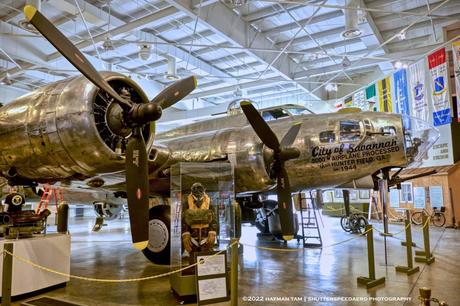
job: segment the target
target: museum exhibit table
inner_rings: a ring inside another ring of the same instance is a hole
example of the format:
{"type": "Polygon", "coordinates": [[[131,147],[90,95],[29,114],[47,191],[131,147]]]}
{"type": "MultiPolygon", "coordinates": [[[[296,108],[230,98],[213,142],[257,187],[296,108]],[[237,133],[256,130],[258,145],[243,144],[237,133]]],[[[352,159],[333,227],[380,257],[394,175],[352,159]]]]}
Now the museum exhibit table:
{"type": "MultiPolygon", "coordinates": [[[[6,243],[13,243],[13,254],[18,257],[13,256],[12,273],[12,282],[11,295],[16,296],[32,292],[65,283],[69,281],[69,277],[63,276],[40,269],[19,259],[22,258],[44,267],[64,273],[70,273],[70,235],[66,234],[48,234],[46,235],[23,239],[0,240],[0,251],[3,251],[6,243]]],[[[3,273],[3,261],[0,261],[0,272],[2,275],[0,278],[0,284],[2,281],[3,273]]]]}

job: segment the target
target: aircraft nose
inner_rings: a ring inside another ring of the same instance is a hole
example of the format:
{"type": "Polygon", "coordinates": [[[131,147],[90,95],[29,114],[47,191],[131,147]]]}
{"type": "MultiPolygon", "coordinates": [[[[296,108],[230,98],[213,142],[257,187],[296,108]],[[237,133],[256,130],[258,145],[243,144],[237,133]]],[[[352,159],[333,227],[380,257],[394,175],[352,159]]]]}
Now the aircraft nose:
{"type": "Polygon", "coordinates": [[[404,129],[405,140],[406,148],[406,155],[409,161],[409,165],[417,165],[421,163],[423,159],[427,159],[427,152],[433,145],[438,139],[440,135],[439,130],[426,121],[411,116],[403,115],[404,129]]]}

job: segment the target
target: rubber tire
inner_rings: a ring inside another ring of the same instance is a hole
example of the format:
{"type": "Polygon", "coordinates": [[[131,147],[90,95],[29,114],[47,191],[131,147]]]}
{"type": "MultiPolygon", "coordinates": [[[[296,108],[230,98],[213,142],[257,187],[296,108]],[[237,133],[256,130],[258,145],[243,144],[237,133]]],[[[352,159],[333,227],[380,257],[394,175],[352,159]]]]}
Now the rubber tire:
{"type": "Polygon", "coordinates": [[[439,227],[443,227],[446,221],[445,215],[441,213],[435,213],[432,218],[432,221],[435,226],[439,227]]]}
{"type": "MultiPolygon", "coordinates": [[[[264,234],[270,233],[268,222],[268,220],[266,219],[262,222],[256,222],[254,219],[254,224],[259,231],[264,234]]],[[[278,202],[274,200],[264,200],[263,202],[262,200],[263,206],[264,207],[260,209],[265,209],[266,213],[273,210],[278,204],[278,202]]],[[[258,211],[257,214],[260,214],[258,211]]]]}
{"type": "Polygon", "coordinates": [[[350,219],[346,216],[342,216],[340,222],[342,229],[346,232],[351,232],[352,229],[351,228],[349,223],[350,219]]]}
{"type": "Polygon", "coordinates": [[[368,222],[367,219],[362,216],[358,216],[356,221],[357,225],[355,228],[356,230],[356,232],[363,233],[365,230],[367,224],[368,226],[368,222]]]}
{"type": "Polygon", "coordinates": [[[423,222],[423,216],[422,212],[414,212],[411,216],[411,220],[413,224],[417,225],[421,225],[423,222]]]}
{"type": "MultiPolygon", "coordinates": [[[[160,229],[167,230],[167,242],[163,241],[160,243],[165,246],[157,251],[152,249],[149,242],[149,246],[142,251],[145,257],[155,264],[162,265],[169,265],[170,263],[171,242],[170,237],[170,226],[171,220],[170,209],[170,205],[159,205],[152,207],[149,211],[149,226],[152,221],[156,223],[160,228],[160,229]]],[[[165,236],[165,232],[160,232],[157,234],[153,234],[157,237],[165,236]]]]}

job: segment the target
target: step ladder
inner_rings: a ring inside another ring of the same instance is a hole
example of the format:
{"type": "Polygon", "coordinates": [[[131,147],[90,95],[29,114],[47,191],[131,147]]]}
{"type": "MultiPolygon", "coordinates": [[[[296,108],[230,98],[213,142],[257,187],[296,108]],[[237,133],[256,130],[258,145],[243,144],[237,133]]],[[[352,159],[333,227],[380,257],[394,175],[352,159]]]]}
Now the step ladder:
{"type": "Polygon", "coordinates": [[[300,225],[302,229],[302,233],[303,243],[304,248],[322,247],[322,240],[318,222],[317,209],[316,201],[313,196],[311,191],[307,193],[299,192],[298,197],[301,220],[300,225]]]}
{"type": "Polygon", "coordinates": [[[42,195],[39,203],[35,213],[39,214],[43,208],[43,210],[47,209],[50,202],[52,196],[54,196],[55,206],[56,212],[57,214],[59,202],[60,203],[64,201],[62,191],[58,188],[53,187],[46,185],[44,187],[44,192],[42,195]]]}

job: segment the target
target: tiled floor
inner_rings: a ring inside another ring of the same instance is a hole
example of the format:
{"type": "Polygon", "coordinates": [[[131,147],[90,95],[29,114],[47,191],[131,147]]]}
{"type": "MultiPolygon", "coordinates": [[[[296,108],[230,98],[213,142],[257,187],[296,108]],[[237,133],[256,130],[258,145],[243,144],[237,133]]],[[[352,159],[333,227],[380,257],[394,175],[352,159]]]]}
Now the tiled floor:
{"type": "MultiPolygon", "coordinates": [[[[406,249],[399,244],[405,233],[398,234],[395,238],[387,238],[388,264],[384,264],[384,238],[375,233],[376,277],[386,277],[385,285],[369,290],[357,285],[357,276],[368,276],[366,239],[362,237],[350,240],[354,235],[344,233],[340,227],[338,218],[323,217],[324,225],[321,229],[323,236],[323,249],[304,249],[294,241],[288,243],[287,248],[298,250],[288,252],[257,249],[254,245],[276,248],[285,248],[282,243],[268,239],[256,239],[256,228],[244,226],[242,240],[243,248],[240,258],[239,287],[239,305],[418,305],[418,288],[425,286],[432,288],[434,297],[445,301],[450,305],[460,305],[460,231],[451,229],[431,229],[431,243],[436,261],[430,266],[419,264],[421,272],[410,276],[395,272],[395,265],[406,265],[406,249]],[[386,299],[394,297],[413,298],[410,302],[341,301],[315,302],[307,300],[322,297],[372,297],[386,299]]],[[[71,274],[98,278],[117,279],[130,279],[158,274],[169,271],[169,267],[153,265],[140,253],[131,248],[128,219],[112,221],[98,233],[90,232],[94,221],[90,218],[71,221],[72,249],[71,274]]],[[[171,292],[168,277],[140,282],[128,282],[120,284],[91,282],[76,280],[71,280],[66,287],[45,293],[46,296],[51,296],[85,305],[173,305],[177,303],[171,292]]],[[[418,246],[422,246],[421,227],[413,227],[413,237],[418,246]]],[[[390,224],[390,232],[394,233],[403,230],[403,225],[390,224]]],[[[381,229],[382,225],[374,222],[375,228],[381,229]]],[[[220,305],[229,305],[229,301],[220,305]]]]}

